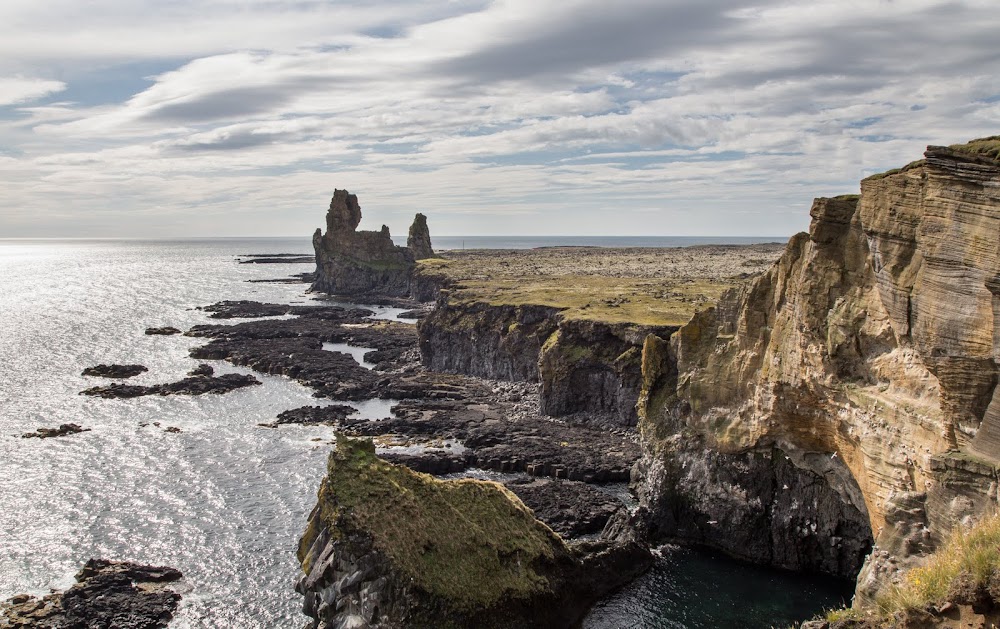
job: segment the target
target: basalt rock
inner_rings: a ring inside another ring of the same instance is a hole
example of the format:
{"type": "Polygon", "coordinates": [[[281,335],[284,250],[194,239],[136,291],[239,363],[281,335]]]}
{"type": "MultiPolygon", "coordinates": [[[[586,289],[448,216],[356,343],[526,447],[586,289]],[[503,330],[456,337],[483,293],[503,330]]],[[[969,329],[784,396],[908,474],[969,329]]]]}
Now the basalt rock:
{"type": "Polygon", "coordinates": [[[214,368],[210,365],[202,363],[187,373],[190,376],[210,376],[214,375],[214,368]]]}
{"type": "Polygon", "coordinates": [[[411,231],[414,247],[400,247],[393,244],[388,227],[384,225],[380,231],[356,231],[361,219],[361,210],[356,196],[344,190],[335,190],[326,218],[327,229],[325,234],[318,228],[313,237],[317,267],[313,290],[334,294],[354,295],[375,294],[406,296],[410,291],[410,281],[417,255],[424,257],[433,255],[425,219],[420,222],[420,214],[411,231]]]}
{"type": "Polygon", "coordinates": [[[408,233],[407,246],[413,254],[415,260],[420,260],[435,257],[431,242],[426,216],[421,213],[417,213],[408,233]]]}
{"type": "Polygon", "coordinates": [[[150,327],[146,328],[145,333],[147,335],[171,335],[180,334],[182,330],[169,326],[164,327],[150,327]]]}
{"type": "Polygon", "coordinates": [[[89,376],[111,378],[121,379],[130,378],[148,371],[148,368],[142,365],[134,364],[123,365],[115,364],[101,364],[91,367],[85,368],[82,373],[83,376],[89,376]]]}
{"type": "Polygon", "coordinates": [[[162,629],[167,627],[181,598],[170,586],[182,578],[181,572],[171,568],[147,566],[126,562],[91,559],[76,576],[76,583],[63,593],[57,592],[38,598],[27,595],[19,595],[0,605],[0,626],[16,629],[95,629],[101,628],[130,629],[162,629]]]}
{"type": "Polygon", "coordinates": [[[495,483],[471,480],[441,481],[377,459],[373,444],[339,438],[298,552],[305,575],[295,589],[305,596],[304,612],[314,619],[311,627],[399,628],[403,627],[504,628],[539,626],[556,628],[576,626],[591,603],[649,567],[649,554],[637,546],[596,543],[569,546],[532,514],[518,498],[495,483]]]}
{"type": "Polygon", "coordinates": [[[91,429],[84,428],[74,423],[65,423],[55,428],[39,428],[33,433],[27,433],[21,434],[22,438],[47,438],[58,437],[90,431],[91,429]]]}
{"type": "Polygon", "coordinates": [[[152,395],[200,395],[208,393],[220,394],[244,387],[262,384],[258,379],[251,375],[231,373],[216,377],[212,376],[190,376],[176,382],[146,386],[138,385],[115,384],[99,387],[94,387],[84,390],[81,394],[109,399],[116,398],[131,398],[152,395]]]}
{"type": "Polygon", "coordinates": [[[834,550],[829,541],[865,522],[877,543],[859,579],[856,604],[865,605],[880,588],[935,549],[951,530],[997,508],[997,464],[1000,459],[1000,400],[996,362],[1000,349],[1000,162],[975,150],[986,141],[963,146],[928,148],[923,161],[861,181],[861,195],[815,200],[809,233],[793,236],[778,264],[740,291],[733,291],[715,308],[702,311],[668,339],[650,335],[644,345],[640,423],[645,443],[643,504],[659,534],[698,539],[740,555],[759,546],[743,537],[749,517],[763,518],[758,526],[801,558],[800,567],[843,573],[857,548],[834,550]],[[808,502],[825,514],[829,551],[817,554],[802,545],[802,509],[808,502]],[[707,537],[704,524],[711,520],[733,534],[707,537]],[[749,460],[769,452],[773,463],[768,470],[749,460]],[[722,483],[699,482],[696,469],[722,483]],[[780,483],[794,499],[787,501],[775,487],[780,483]]]}
{"type": "Polygon", "coordinates": [[[433,370],[468,374],[488,378],[541,383],[540,410],[545,414],[557,417],[584,412],[608,415],[618,425],[633,426],[637,423],[636,403],[641,389],[641,347],[648,334],[670,335],[678,326],[656,326],[563,318],[558,308],[526,305],[520,306],[455,299],[445,290],[432,312],[418,323],[421,354],[424,365],[433,370]]]}

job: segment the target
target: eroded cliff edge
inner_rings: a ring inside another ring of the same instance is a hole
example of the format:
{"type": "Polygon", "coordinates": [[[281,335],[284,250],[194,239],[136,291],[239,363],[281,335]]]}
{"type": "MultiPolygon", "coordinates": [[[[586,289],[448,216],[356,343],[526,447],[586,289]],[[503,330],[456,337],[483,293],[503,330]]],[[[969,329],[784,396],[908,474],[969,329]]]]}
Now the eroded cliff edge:
{"type": "Polygon", "coordinates": [[[929,147],[923,161],[862,181],[861,195],[815,200],[809,233],[795,236],[773,269],[699,314],[668,339],[648,336],[643,348],[643,389],[638,409],[646,452],[642,464],[640,525],[653,539],[674,537],[706,543],[756,561],[848,575],[859,566],[869,534],[877,541],[858,579],[858,605],[870,600],[878,589],[935,549],[956,525],[967,525],[996,508],[1000,449],[1000,402],[996,397],[1000,302],[1000,166],[988,140],[952,147],[929,147]]]}

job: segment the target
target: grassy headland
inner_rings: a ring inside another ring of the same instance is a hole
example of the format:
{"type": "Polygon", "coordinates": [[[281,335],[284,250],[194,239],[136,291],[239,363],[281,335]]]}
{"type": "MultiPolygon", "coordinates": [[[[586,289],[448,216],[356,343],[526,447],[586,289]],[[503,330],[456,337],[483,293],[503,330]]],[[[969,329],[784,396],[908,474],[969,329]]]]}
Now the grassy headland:
{"type": "Polygon", "coordinates": [[[725,290],[770,267],[784,249],[783,243],[740,246],[716,245],[678,248],[637,248],[557,247],[526,250],[477,250],[440,252],[442,257],[418,262],[417,273],[452,285],[451,299],[458,302],[482,302],[500,305],[539,305],[562,309],[565,318],[649,325],[678,325],[686,323],[695,310],[714,304],[725,290]]]}

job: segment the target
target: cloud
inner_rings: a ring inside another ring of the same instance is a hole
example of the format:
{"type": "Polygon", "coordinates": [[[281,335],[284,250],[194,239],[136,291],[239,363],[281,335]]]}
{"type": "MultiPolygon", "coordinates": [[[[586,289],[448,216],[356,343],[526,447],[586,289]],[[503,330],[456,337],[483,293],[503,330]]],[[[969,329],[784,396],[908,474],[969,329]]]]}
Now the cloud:
{"type": "Polygon", "coordinates": [[[436,233],[607,233],[610,211],[616,233],[787,235],[806,227],[810,197],[855,191],[860,177],[918,158],[926,143],[949,143],[1000,132],[1000,49],[993,45],[1000,17],[988,0],[818,0],[808,5],[777,0],[645,0],[544,2],[516,0],[411,3],[211,0],[163,3],[96,0],[87,12],[69,0],[38,4],[12,0],[0,6],[0,51],[23,44],[21,54],[0,55],[0,73],[44,78],[52,89],[19,95],[0,122],[0,176],[10,183],[0,204],[0,233],[15,212],[17,235],[29,235],[59,213],[67,230],[113,228],[116,235],[168,234],[169,225],[191,225],[171,218],[196,215],[203,234],[226,234],[232,224],[256,234],[308,234],[322,216],[323,198],[336,186],[357,191],[374,217],[399,232],[415,207],[431,215],[436,233]],[[90,223],[95,214],[118,219],[90,223]]]}
{"type": "Polygon", "coordinates": [[[13,77],[0,77],[0,106],[16,104],[32,101],[54,93],[60,92],[66,88],[66,84],[60,81],[45,80],[35,78],[13,77]]]}

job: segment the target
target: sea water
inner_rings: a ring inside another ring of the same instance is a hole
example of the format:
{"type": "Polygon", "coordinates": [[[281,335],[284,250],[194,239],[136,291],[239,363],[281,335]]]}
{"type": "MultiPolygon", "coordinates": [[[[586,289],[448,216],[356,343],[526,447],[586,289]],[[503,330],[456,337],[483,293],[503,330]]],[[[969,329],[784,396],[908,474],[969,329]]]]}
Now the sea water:
{"type": "MultiPolygon", "coordinates": [[[[306,622],[293,586],[301,571],[294,555],[325,468],[333,432],[329,427],[288,425],[275,429],[261,427],[287,408],[328,403],[289,378],[254,374],[265,384],[220,395],[147,397],[112,401],[79,395],[79,391],[105,380],[80,376],[83,368],[101,363],[140,363],[150,370],[130,380],[141,385],[180,380],[199,362],[188,357],[188,349],[205,341],[183,336],[146,336],[145,327],[173,326],[184,330],[195,324],[218,322],[196,308],[228,298],[283,303],[309,303],[304,284],[251,283],[247,280],[283,277],[312,270],[312,265],[237,264],[235,256],[250,253],[310,253],[310,242],[306,238],[161,241],[0,241],[0,600],[22,592],[38,594],[71,586],[74,574],[91,556],[173,566],[185,573],[183,597],[173,628],[299,628],[306,622]],[[19,435],[72,421],[91,431],[53,439],[23,439],[19,435]]],[[[778,625],[839,603],[844,589],[833,584],[808,585],[801,577],[757,569],[696,551],[665,552],[654,570],[594,610],[585,627],[717,627],[735,616],[743,627],[778,625]],[[751,594],[739,594],[746,580],[761,585],[751,594]]],[[[250,373],[220,361],[207,361],[220,373],[250,373]]],[[[373,402],[368,414],[385,414],[384,402],[373,402]]]]}

